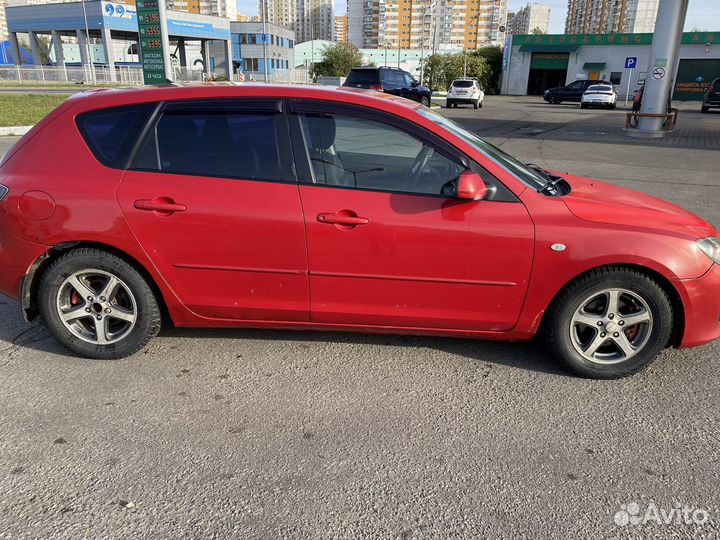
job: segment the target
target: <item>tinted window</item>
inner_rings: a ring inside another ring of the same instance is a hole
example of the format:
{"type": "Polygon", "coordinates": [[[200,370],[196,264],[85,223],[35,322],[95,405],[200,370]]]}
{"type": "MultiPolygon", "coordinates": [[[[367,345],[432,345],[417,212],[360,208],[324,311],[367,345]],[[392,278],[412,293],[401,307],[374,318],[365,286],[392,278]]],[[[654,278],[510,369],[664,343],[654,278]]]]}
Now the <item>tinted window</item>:
{"type": "Polygon", "coordinates": [[[473,81],[461,80],[457,80],[453,82],[453,86],[459,88],[468,88],[473,86],[473,81]]]}
{"type": "Polygon", "coordinates": [[[373,190],[454,196],[452,182],[465,170],[463,166],[440,153],[433,147],[395,127],[373,120],[339,115],[317,114],[301,115],[302,128],[316,183],[373,190]]]}
{"type": "Polygon", "coordinates": [[[171,173],[250,179],[283,180],[277,136],[278,123],[281,116],[270,113],[238,112],[175,112],[165,113],[147,139],[135,163],[135,168],[155,170],[171,173]]]}
{"type": "Polygon", "coordinates": [[[156,105],[151,103],[140,105],[112,108],[80,114],[77,119],[77,124],[86,142],[97,159],[107,166],[117,168],[124,168],[137,139],[146,122],[156,105]]]}
{"type": "Polygon", "coordinates": [[[363,84],[367,85],[376,84],[379,79],[379,75],[377,70],[371,69],[373,70],[352,70],[349,74],[345,82],[346,85],[354,85],[363,84]]]}
{"type": "Polygon", "coordinates": [[[610,83],[614,85],[620,85],[622,80],[622,72],[611,72],[610,77],[610,83]]]}
{"type": "Polygon", "coordinates": [[[593,85],[588,88],[588,92],[612,92],[613,88],[612,86],[602,85],[593,85]]]}
{"type": "Polygon", "coordinates": [[[583,81],[577,81],[567,86],[567,88],[572,89],[578,89],[583,87],[584,83],[583,81]]]}

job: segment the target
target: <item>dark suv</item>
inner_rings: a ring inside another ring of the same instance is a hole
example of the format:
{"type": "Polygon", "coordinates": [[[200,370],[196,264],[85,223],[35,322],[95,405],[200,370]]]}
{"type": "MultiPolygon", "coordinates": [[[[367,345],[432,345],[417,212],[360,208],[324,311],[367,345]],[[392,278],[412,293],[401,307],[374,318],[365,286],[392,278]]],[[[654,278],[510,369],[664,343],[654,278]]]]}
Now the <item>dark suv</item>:
{"type": "Polygon", "coordinates": [[[430,106],[431,100],[431,92],[429,88],[421,85],[411,74],[398,68],[390,67],[380,67],[378,68],[354,68],[348,75],[343,85],[345,87],[360,88],[381,91],[416,101],[426,106],[430,106]]]}
{"type": "Polygon", "coordinates": [[[710,85],[705,93],[703,98],[703,102],[701,108],[701,112],[706,113],[710,107],[720,107],[720,78],[716,78],[710,85]]]}
{"type": "Polygon", "coordinates": [[[544,91],[543,95],[543,99],[549,103],[554,104],[558,104],[564,101],[579,102],[581,101],[582,96],[589,86],[597,84],[609,84],[605,81],[599,80],[578,80],[564,87],[551,88],[544,91]]]}

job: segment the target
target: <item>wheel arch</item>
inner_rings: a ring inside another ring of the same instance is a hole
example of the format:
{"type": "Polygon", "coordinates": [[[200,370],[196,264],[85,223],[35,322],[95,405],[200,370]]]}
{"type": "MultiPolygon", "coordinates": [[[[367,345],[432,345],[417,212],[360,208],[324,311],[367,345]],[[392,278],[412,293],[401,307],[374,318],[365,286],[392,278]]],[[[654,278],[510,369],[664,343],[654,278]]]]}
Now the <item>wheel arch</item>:
{"type": "Polygon", "coordinates": [[[669,346],[676,347],[681,343],[685,329],[685,310],[681,295],[670,279],[659,272],[646,266],[635,264],[605,264],[590,268],[575,276],[560,287],[551,300],[543,314],[539,327],[540,329],[546,322],[550,307],[563,292],[572,284],[593,272],[604,269],[629,269],[643,274],[657,282],[668,296],[670,300],[673,313],[673,327],[671,336],[669,346]]]}
{"type": "Polygon", "coordinates": [[[107,252],[123,260],[137,270],[146,281],[153,292],[160,308],[164,319],[169,320],[169,311],[166,301],[158,284],[150,272],[137,259],[126,252],[111,245],[99,242],[85,241],[75,241],[56,244],[34,261],[22,281],[20,298],[23,316],[28,323],[39,316],[39,311],[36,303],[37,289],[44,273],[53,261],[66,253],[79,248],[92,248],[107,252]]]}

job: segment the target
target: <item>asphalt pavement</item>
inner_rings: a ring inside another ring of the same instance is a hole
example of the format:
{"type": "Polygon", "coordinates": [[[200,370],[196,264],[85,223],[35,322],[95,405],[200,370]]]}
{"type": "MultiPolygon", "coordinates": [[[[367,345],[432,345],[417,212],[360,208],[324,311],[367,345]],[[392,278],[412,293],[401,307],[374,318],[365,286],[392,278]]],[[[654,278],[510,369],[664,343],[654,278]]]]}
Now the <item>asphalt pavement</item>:
{"type": "MultiPolygon", "coordinates": [[[[621,381],[589,381],[567,375],[534,343],[502,343],[447,339],[281,331],[164,329],[146,350],[120,361],[90,361],[67,355],[37,322],[26,326],[15,302],[0,297],[0,538],[492,538],[719,538],[720,345],[664,353],[649,370],[621,381]]],[[[697,130],[697,142],[627,141],[616,131],[623,118],[621,111],[584,111],[573,105],[549,106],[533,98],[487,97],[484,108],[443,111],[523,160],[564,171],[591,176],[667,198],[720,225],[720,152],[705,143],[720,132],[720,116],[682,110],[679,128],[697,130]]],[[[15,140],[0,138],[0,155],[15,140]]]]}

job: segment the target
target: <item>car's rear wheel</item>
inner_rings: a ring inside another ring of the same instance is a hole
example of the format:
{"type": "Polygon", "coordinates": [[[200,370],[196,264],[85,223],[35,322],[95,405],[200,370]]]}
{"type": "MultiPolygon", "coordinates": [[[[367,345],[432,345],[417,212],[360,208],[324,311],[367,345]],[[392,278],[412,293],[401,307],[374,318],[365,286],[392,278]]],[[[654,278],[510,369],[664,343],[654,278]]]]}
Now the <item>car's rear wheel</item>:
{"type": "Polygon", "coordinates": [[[479,101],[474,101],[473,103],[474,109],[478,109],[479,105],[479,101]]]}
{"type": "Polygon", "coordinates": [[[581,103],[580,107],[582,108],[580,109],[586,109],[588,108],[588,104],[585,103],[581,103]]]}
{"type": "Polygon", "coordinates": [[[481,101],[483,100],[479,101],[478,106],[478,108],[482,108],[483,106],[483,101],[481,101]]]}
{"type": "Polygon", "coordinates": [[[701,106],[701,112],[703,113],[707,113],[709,110],[709,108],[710,107],[702,105],[704,106],[701,106]]]}
{"type": "Polygon", "coordinates": [[[119,257],[97,249],[82,248],[68,252],[53,262],[43,275],[38,290],[38,304],[42,318],[51,334],[66,348],[79,355],[90,358],[105,359],[121,358],[135,353],[147,344],[159,331],[161,322],[161,313],[153,291],[145,279],[135,268],[119,257]]]}
{"type": "Polygon", "coordinates": [[[452,108],[453,104],[454,103],[450,100],[446,100],[446,108],[452,108]]]}
{"type": "Polygon", "coordinates": [[[430,105],[430,99],[426,96],[422,96],[420,102],[423,106],[429,107],[430,105]]]}
{"type": "Polygon", "coordinates": [[[571,370],[580,375],[593,378],[608,379],[625,377],[640,371],[652,363],[669,342],[673,325],[673,313],[670,301],[666,293],[658,283],[643,273],[628,268],[605,268],[593,271],[569,285],[551,305],[544,323],[543,334],[548,349],[571,370]]]}

